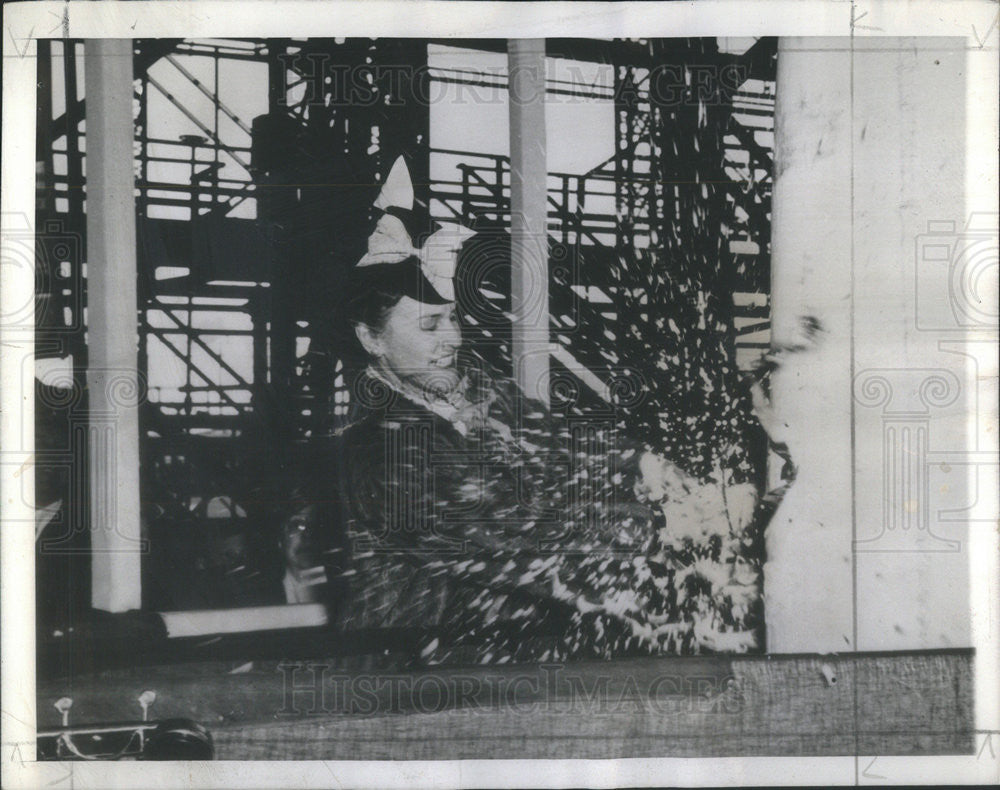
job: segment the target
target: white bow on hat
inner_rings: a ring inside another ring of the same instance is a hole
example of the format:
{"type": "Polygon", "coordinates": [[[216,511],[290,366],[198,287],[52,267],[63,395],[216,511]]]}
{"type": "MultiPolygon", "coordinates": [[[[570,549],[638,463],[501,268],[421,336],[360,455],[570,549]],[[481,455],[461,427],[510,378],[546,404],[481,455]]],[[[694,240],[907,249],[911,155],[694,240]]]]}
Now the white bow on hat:
{"type": "MultiPolygon", "coordinates": [[[[458,224],[445,225],[428,237],[422,247],[416,248],[402,221],[394,215],[384,213],[379,219],[374,231],[368,240],[368,250],[358,263],[358,267],[400,262],[414,255],[419,260],[422,273],[438,293],[445,299],[455,300],[453,279],[456,271],[457,257],[463,243],[476,233],[470,229],[458,224]]],[[[374,206],[384,212],[391,207],[413,210],[414,192],[409,172],[403,157],[399,157],[394,163],[374,206]]]]}

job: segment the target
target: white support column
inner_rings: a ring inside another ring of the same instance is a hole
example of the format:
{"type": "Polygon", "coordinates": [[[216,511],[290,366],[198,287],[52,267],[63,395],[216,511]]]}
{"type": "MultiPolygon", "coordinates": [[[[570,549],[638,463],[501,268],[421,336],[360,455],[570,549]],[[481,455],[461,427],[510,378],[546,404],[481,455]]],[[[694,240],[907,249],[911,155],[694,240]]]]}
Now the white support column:
{"type": "Polygon", "coordinates": [[[766,531],[765,614],[769,652],[803,652],[853,649],[851,526],[851,299],[850,54],[843,39],[811,40],[782,38],[779,43],[776,97],[771,291],[773,344],[790,347],[804,342],[800,318],[812,315],[824,326],[814,353],[795,355],[773,380],[772,396],[781,421],[787,425],[787,442],[799,475],[766,531]]]}
{"type": "Polygon", "coordinates": [[[523,392],[548,404],[549,397],[549,324],[546,137],[545,120],[545,39],[511,39],[508,46],[511,172],[512,300],[514,317],[512,351],[516,379],[523,392]]]}
{"type": "Polygon", "coordinates": [[[136,248],[133,154],[133,90],[132,41],[128,39],[101,39],[85,41],[87,177],[88,372],[91,542],[92,546],[92,603],[95,608],[115,612],[138,608],[141,603],[140,563],[142,546],[140,531],[138,410],[136,248]]]}
{"type": "Polygon", "coordinates": [[[813,316],[821,326],[812,349],[793,356],[777,376],[773,398],[800,473],[768,529],[765,585],[768,649],[774,652],[918,649],[970,645],[968,549],[969,523],[961,514],[975,502],[964,468],[973,461],[964,428],[976,398],[963,384],[963,359],[947,349],[948,340],[961,340],[980,318],[964,310],[953,292],[964,249],[989,233],[966,225],[965,187],[966,43],[961,39],[781,39],[778,58],[772,276],[774,343],[795,346],[807,341],[800,319],[813,316]]]}

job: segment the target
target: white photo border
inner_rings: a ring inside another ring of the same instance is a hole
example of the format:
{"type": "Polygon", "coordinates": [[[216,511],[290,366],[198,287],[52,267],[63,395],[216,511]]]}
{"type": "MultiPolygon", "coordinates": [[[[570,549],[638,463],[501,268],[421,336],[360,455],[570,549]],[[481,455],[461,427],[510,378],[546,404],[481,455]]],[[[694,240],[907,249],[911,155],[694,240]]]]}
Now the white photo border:
{"type": "MultiPolygon", "coordinates": [[[[2,215],[25,217],[29,234],[34,222],[35,40],[41,38],[257,37],[334,36],[521,37],[832,36],[959,36],[967,39],[970,82],[967,151],[995,153],[998,31],[997,4],[986,0],[918,2],[816,0],[494,3],[430,0],[300,1],[76,2],[7,3],[3,10],[3,122],[2,215]]],[[[535,786],[768,785],[803,784],[996,783],[1000,778],[1000,727],[998,669],[1000,626],[996,533],[973,551],[971,612],[976,653],[976,755],[940,757],[735,758],[511,761],[361,762],[49,763],[34,762],[35,684],[34,612],[23,604],[34,597],[32,530],[2,529],[2,778],[5,787],[354,787],[535,786]]],[[[2,326],[0,437],[16,430],[32,431],[33,404],[20,398],[23,364],[32,353],[33,335],[2,326]]],[[[4,521],[33,521],[33,510],[13,495],[13,485],[33,490],[31,463],[0,467],[4,521]]],[[[4,266],[1,315],[11,315],[35,290],[31,271],[4,266]]],[[[996,206],[997,176],[993,167],[978,181],[966,182],[967,206],[996,206]]],[[[981,404],[986,419],[996,420],[991,404],[981,404]]]]}

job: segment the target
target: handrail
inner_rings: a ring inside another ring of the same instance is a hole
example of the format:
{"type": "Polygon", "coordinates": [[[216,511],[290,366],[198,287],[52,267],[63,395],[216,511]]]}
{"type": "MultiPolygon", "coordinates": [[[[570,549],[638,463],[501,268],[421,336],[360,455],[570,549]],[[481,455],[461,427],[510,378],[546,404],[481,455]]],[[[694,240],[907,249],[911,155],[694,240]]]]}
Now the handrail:
{"type": "MultiPolygon", "coordinates": [[[[553,209],[557,223],[554,230],[561,233],[564,243],[568,243],[569,234],[573,233],[597,246],[607,245],[594,234],[615,232],[615,216],[610,214],[588,213],[582,210],[588,196],[610,197],[613,193],[588,189],[588,181],[611,182],[615,180],[614,174],[603,172],[605,168],[616,159],[613,155],[582,174],[554,172],[547,175],[558,182],[547,190],[547,204],[553,209]],[[584,220],[609,222],[610,228],[595,228],[584,220]],[[577,199],[577,210],[569,209],[569,199],[571,194],[577,199]]],[[[455,217],[464,218],[469,217],[478,202],[483,209],[494,205],[499,213],[510,204],[506,194],[510,188],[502,182],[502,173],[509,169],[509,157],[502,155],[476,154],[476,158],[492,162],[482,165],[460,162],[455,165],[462,175],[462,182],[440,182],[444,184],[460,187],[460,191],[449,194],[440,190],[433,194],[455,217]],[[461,210],[457,211],[446,203],[449,198],[461,202],[461,210]],[[485,172],[493,172],[497,175],[492,182],[484,177],[485,172]],[[483,190],[486,194],[474,195],[474,190],[483,190]],[[488,205],[482,205],[488,199],[488,205]]],[[[459,155],[464,153],[445,149],[431,149],[431,153],[459,155]]]]}

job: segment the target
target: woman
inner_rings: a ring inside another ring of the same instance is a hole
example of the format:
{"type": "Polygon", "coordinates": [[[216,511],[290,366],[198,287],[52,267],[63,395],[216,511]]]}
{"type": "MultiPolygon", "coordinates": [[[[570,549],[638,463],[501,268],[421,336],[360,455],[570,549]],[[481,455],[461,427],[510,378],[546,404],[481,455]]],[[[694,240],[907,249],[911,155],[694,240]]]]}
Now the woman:
{"type": "Polygon", "coordinates": [[[426,630],[422,659],[491,662],[719,649],[744,650],[754,647],[759,604],[758,567],[740,557],[746,542],[753,540],[751,517],[756,502],[752,487],[698,483],[653,453],[629,441],[616,429],[556,419],[543,405],[464,358],[453,283],[457,253],[470,232],[457,226],[439,231],[415,249],[402,219],[414,200],[405,165],[397,161],[375,206],[384,212],[354,273],[349,319],[369,362],[353,392],[367,414],[333,439],[322,479],[336,467],[335,520],[344,526],[347,540],[332,552],[328,570],[339,624],[347,630],[415,626],[426,630]]]}

